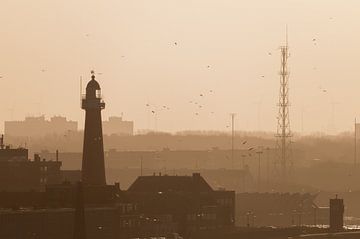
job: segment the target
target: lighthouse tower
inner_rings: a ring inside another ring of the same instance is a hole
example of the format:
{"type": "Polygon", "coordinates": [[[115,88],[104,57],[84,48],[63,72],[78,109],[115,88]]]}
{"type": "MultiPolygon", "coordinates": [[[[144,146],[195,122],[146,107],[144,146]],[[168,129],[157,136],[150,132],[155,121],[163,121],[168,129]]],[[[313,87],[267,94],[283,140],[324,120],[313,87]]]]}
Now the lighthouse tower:
{"type": "Polygon", "coordinates": [[[84,141],[83,147],[82,170],[82,181],[84,185],[106,185],[104,155],[103,140],[102,127],[101,110],[105,108],[105,104],[101,97],[101,89],[99,83],[95,79],[95,74],[93,70],[92,72],[91,79],[87,85],[86,90],[86,95],[82,99],[82,109],[84,109],[86,113],[85,118],[84,141]]]}

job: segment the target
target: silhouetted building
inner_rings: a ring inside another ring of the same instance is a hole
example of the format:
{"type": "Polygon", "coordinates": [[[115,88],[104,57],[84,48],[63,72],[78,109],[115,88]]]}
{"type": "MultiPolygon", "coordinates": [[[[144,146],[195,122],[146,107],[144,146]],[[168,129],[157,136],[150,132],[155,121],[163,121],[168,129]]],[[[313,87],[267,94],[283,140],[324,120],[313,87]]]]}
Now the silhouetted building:
{"type": "Polygon", "coordinates": [[[46,184],[51,184],[60,183],[62,179],[62,175],[60,170],[61,166],[61,162],[57,161],[49,161],[40,158],[39,154],[35,154],[33,160],[28,160],[28,149],[22,148],[16,148],[14,149],[9,146],[0,147],[0,191],[20,191],[39,190],[43,190],[46,184]]]}
{"type": "Polygon", "coordinates": [[[139,211],[145,215],[164,214],[172,215],[174,222],[178,223],[180,233],[184,236],[188,236],[192,233],[201,230],[213,230],[217,228],[231,228],[234,224],[235,202],[235,191],[214,191],[199,173],[195,173],[191,176],[174,176],[162,175],[144,176],[138,177],[136,181],[131,185],[127,192],[130,199],[138,205],[139,211]]]}
{"type": "Polygon", "coordinates": [[[4,143],[4,136],[2,135],[0,139],[1,140],[0,155],[0,162],[6,162],[27,161],[28,159],[28,149],[22,148],[22,147],[14,149],[15,148],[12,148],[8,145],[5,146],[4,143]]]}
{"type": "Polygon", "coordinates": [[[74,239],[74,235],[82,235],[86,234],[86,239],[103,239],[134,238],[139,237],[143,238],[164,236],[177,231],[177,223],[173,222],[172,216],[167,214],[152,214],[144,215],[138,211],[139,208],[137,204],[131,201],[124,191],[121,191],[118,184],[112,185],[89,185],[82,187],[83,200],[77,201],[79,193],[79,188],[74,184],[64,183],[56,185],[48,185],[45,192],[0,192],[0,238],[9,238],[20,239],[25,238],[50,239],[74,239]]]}
{"type": "MultiPolygon", "coordinates": [[[[37,209],[28,208],[24,209],[14,210],[4,209],[0,210],[0,238],[22,239],[25,238],[48,239],[74,239],[74,219],[75,213],[73,208],[55,208],[37,209]]],[[[102,208],[85,208],[86,226],[86,231],[87,239],[119,239],[120,224],[119,209],[112,207],[104,207],[102,208]]]]}
{"type": "Polygon", "coordinates": [[[336,197],[335,199],[330,199],[330,230],[333,231],[342,231],[343,229],[344,208],[344,204],[343,199],[340,199],[336,197]]]}
{"type": "Polygon", "coordinates": [[[86,185],[106,185],[104,157],[103,138],[102,130],[101,110],[105,108],[105,104],[101,97],[101,89],[99,83],[95,79],[95,75],[93,71],[92,72],[91,79],[87,85],[86,90],[86,94],[82,101],[82,109],[84,109],[86,113],[85,118],[84,141],[83,149],[82,170],[82,182],[86,185]]]}
{"type": "Polygon", "coordinates": [[[113,117],[109,117],[108,121],[103,121],[103,134],[108,135],[118,135],[123,136],[121,135],[129,136],[133,135],[134,131],[134,125],[133,121],[124,121],[122,117],[118,117],[112,116],[113,117]]]}
{"type": "Polygon", "coordinates": [[[285,227],[307,225],[321,224],[323,225],[328,223],[329,217],[328,208],[322,208],[317,206],[314,201],[317,195],[316,194],[302,193],[271,193],[267,192],[265,193],[240,193],[236,194],[236,222],[238,226],[260,227],[264,226],[285,227]]]}
{"type": "Polygon", "coordinates": [[[44,115],[39,117],[26,117],[24,121],[5,121],[4,126],[4,131],[6,136],[19,137],[27,137],[32,138],[43,137],[47,135],[63,135],[69,131],[77,131],[78,123],[75,121],[68,121],[65,117],[57,116],[50,118],[50,120],[46,120],[44,115]]]}

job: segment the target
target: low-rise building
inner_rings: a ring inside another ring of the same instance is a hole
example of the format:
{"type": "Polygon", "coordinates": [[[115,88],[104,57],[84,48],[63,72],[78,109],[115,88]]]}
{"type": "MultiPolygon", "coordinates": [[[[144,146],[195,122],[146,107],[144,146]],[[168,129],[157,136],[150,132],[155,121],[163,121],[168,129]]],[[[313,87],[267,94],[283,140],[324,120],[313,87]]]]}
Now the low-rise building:
{"type": "Polygon", "coordinates": [[[174,222],[178,223],[180,235],[187,237],[193,233],[202,230],[212,230],[222,228],[229,228],[234,226],[235,200],[235,191],[214,191],[199,173],[195,173],[191,176],[175,176],[163,175],[144,176],[138,177],[136,181],[131,185],[126,194],[130,199],[138,205],[139,211],[145,215],[152,215],[157,214],[172,215],[174,222]]]}
{"type": "Polygon", "coordinates": [[[6,136],[16,137],[20,137],[33,138],[43,137],[47,135],[63,135],[70,131],[78,131],[78,123],[75,121],[68,121],[65,117],[59,116],[55,116],[50,118],[50,120],[46,120],[44,115],[39,117],[26,117],[24,121],[5,121],[4,126],[4,131],[6,136]]]}
{"type": "Polygon", "coordinates": [[[61,170],[61,161],[49,161],[40,158],[39,154],[35,154],[33,160],[28,159],[28,149],[22,148],[12,148],[3,144],[3,137],[1,137],[0,160],[0,191],[20,191],[43,190],[46,184],[53,184],[60,183],[62,179],[61,170]]]}
{"type": "Polygon", "coordinates": [[[103,124],[103,134],[106,135],[112,135],[129,136],[133,135],[134,131],[134,122],[132,121],[126,121],[121,117],[111,116],[113,117],[109,117],[108,121],[103,121],[102,126],[103,124]]]}

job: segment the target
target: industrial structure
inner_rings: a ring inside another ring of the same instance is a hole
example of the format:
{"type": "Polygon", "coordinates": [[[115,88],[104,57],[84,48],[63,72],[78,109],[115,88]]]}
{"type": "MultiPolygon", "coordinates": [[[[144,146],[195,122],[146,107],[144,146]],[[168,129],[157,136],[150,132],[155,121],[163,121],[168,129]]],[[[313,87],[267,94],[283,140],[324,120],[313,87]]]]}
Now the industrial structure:
{"type": "Polygon", "coordinates": [[[331,231],[341,231],[343,230],[344,220],[344,203],[343,199],[339,199],[336,194],[336,198],[334,199],[330,199],[330,223],[329,221],[331,231]]]}
{"type": "Polygon", "coordinates": [[[278,106],[279,108],[277,120],[277,131],[276,135],[277,139],[276,145],[278,152],[278,159],[275,165],[276,172],[284,182],[286,180],[292,167],[291,152],[291,139],[292,135],[290,127],[289,106],[290,108],[289,93],[289,77],[288,64],[289,52],[288,47],[287,32],[286,34],[286,44],[280,47],[281,53],[280,83],[280,89],[278,106]]]}

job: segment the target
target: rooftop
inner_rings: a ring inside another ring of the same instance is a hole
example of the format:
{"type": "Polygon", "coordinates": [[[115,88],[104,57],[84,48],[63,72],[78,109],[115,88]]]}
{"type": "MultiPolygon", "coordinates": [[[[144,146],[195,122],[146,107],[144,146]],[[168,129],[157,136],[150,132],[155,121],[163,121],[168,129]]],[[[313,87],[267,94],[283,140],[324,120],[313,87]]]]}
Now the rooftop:
{"type": "Polygon", "coordinates": [[[173,176],[165,175],[161,176],[161,174],[157,175],[147,176],[141,176],[137,178],[133,184],[129,187],[128,191],[133,192],[152,192],[156,193],[163,192],[211,192],[214,190],[210,186],[205,180],[199,173],[195,173],[191,176],[173,176]]]}

